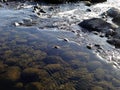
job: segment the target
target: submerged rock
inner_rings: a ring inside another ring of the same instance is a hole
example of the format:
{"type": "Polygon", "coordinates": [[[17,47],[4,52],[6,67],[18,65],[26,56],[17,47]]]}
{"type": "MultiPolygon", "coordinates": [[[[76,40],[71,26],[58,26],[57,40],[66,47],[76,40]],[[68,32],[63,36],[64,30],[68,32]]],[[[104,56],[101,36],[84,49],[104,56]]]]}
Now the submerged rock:
{"type": "Polygon", "coordinates": [[[0,76],[0,83],[8,83],[9,84],[15,82],[20,79],[21,71],[21,69],[20,68],[16,66],[11,66],[13,67],[8,67],[5,72],[3,72],[0,76]]]}
{"type": "Polygon", "coordinates": [[[33,82],[28,84],[27,84],[25,88],[25,90],[45,90],[41,83],[39,82],[33,82]]]}
{"type": "Polygon", "coordinates": [[[82,21],[84,22],[79,23],[78,25],[88,30],[88,31],[92,31],[103,32],[104,33],[109,32],[110,29],[113,29],[114,31],[115,28],[116,27],[111,24],[107,22],[102,19],[98,18],[91,18],[93,19],[89,19],[82,21]]]}

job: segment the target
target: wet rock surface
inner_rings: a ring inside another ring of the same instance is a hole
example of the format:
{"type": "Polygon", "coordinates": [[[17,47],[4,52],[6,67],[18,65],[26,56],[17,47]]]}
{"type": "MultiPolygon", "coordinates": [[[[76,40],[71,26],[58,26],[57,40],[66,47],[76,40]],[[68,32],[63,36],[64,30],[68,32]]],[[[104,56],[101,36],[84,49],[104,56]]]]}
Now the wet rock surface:
{"type": "Polygon", "coordinates": [[[78,24],[80,26],[84,28],[85,28],[91,32],[92,31],[102,32],[105,33],[110,32],[110,29],[113,29],[114,32],[115,27],[111,25],[113,24],[108,23],[105,21],[99,18],[93,18],[91,19],[85,20],[82,22],[78,24]]]}
{"type": "Polygon", "coordinates": [[[116,24],[120,26],[120,14],[118,15],[111,20],[116,24]]]}
{"type": "Polygon", "coordinates": [[[106,12],[108,16],[115,18],[116,16],[120,15],[120,10],[114,7],[111,8],[106,12]]]}

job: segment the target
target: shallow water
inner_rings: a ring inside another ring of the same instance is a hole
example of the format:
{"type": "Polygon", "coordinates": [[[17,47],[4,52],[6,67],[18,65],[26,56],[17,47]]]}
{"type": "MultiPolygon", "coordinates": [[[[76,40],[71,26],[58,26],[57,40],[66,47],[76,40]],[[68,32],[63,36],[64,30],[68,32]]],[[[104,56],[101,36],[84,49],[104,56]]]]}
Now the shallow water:
{"type": "Polygon", "coordinates": [[[105,90],[119,90],[120,88],[119,60],[119,50],[110,45],[106,42],[106,38],[102,38],[98,36],[88,32],[83,32],[81,27],[78,27],[78,23],[85,19],[95,17],[100,17],[99,15],[115,5],[118,9],[120,6],[115,3],[120,1],[118,0],[116,2],[110,1],[103,3],[94,5],[90,7],[85,6],[83,3],[65,4],[57,5],[41,5],[41,7],[48,13],[42,14],[39,16],[32,12],[33,8],[32,7],[28,8],[24,8],[16,9],[16,7],[12,8],[6,6],[0,9],[0,56],[0,81],[1,87],[4,90],[8,89],[8,88],[16,90],[28,90],[34,86],[43,90],[94,90],[97,88],[105,90]],[[86,45],[90,44],[94,45],[99,43],[103,49],[95,49],[99,47],[96,47],[92,50],[86,49],[86,45]],[[14,22],[19,23],[24,23],[24,24],[16,26],[14,22]],[[89,7],[93,12],[85,12],[89,7]],[[15,74],[9,73],[12,72],[10,68],[14,68],[13,71],[16,72],[15,74]],[[55,8],[50,11],[50,7],[55,8]],[[21,70],[15,70],[16,67],[21,70]],[[6,89],[6,82],[8,86],[6,89]],[[33,79],[31,79],[31,74],[32,76],[33,79]],[[33,21],[29,21],[31,19],[33,21]],[[26,20],[30,22],[26,22],[26,20]],[[104,11],[103,9],[104,6],[104,11]],[[21,74],[19,75],[16,74],[21,74]]]}

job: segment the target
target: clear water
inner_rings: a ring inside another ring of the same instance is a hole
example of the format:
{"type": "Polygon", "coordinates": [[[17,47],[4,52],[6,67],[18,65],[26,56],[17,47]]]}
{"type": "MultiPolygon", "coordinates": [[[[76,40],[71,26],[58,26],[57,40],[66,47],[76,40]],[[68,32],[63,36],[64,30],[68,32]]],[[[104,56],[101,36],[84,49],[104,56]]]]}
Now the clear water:
{"type": "Polygon", "coordinates": [[[6,6],[4,8],[0,8],[0,22],[1,20],[0,27],[0,83],[3,90],[10,89],[19,90],[17,89],[24,90],[28,90],[34,86],[43,90],[95,90],[96,88],[106,90],[119,90],[120,88],[119,60],[120,60],[119,56],[120,52],[119,49],[115,49],[114,47],[110,45],[106,42],[106,38],[101,38],[96,35],[87,32],[83,32],[77,24],[83,20],[94,17],[100,17],[99,15],[113,6],[119,8],[119,4],[115,4],[120,0],[108,0],[108,2],[97,4],[90,7],[85,6],[84,3],[73,3],[57,5],[41,5],[41,7],[48,13],[42,14],[39,16],[32,12],[33,8],[32,7],[26,8],[28,5],[24,8],[18,10],[14,7],[15,8],[10,8],[6,6]],[[103,51],[91,50],[87,49],[86,46],[88,44],[99,44],[104,48],[103,51]],[[15,26],[15,22],[19,23],[25,21],[23,20],[27,20],[32,19],[32,22],[29,23],[27,22],[19,26],[15,26]],[[21,75],[17,80],[16,75],[18,71],[21,75]],[[85,12],[89,7],[93,12],[85,12]],[[50,11],[50,7],[52,7],[55,9],[50,11]],[[16,70],[15,67],[20,68],[20,70],[16,70]],[[34,74],[31,80],[31,73],[34,74]],[[11,74],[14,70],[15,74],[11,74]],[[7,82],[8,87],[5,87],[7,82]],[[36,81],[38,83],[32,83],[36,81]]]}

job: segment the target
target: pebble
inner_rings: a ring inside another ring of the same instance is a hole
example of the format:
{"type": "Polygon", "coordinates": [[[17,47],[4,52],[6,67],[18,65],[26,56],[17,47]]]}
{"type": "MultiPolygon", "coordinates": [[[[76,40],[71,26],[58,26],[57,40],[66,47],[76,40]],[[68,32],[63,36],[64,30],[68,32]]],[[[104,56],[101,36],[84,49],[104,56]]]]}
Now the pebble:
{"type": "Polygon", "coordinates": [[[63,40],[67,42],[69,42],[69,39],[65,38],[63,40]]]}
{"type": "Polygon", "coordinates": [[[91,12],[91,9],[86,9],[87,12],[91,12]]]}
{"type": "Polygon", "coordinates": [[[90,44],[86,46],[88,49],[92,49],[92,45],[90,44]]]}
{"type": "Polygon", "coordinates": [[[98,44],[93,45],[98,48],[96,49],[104,49],[98,44]]]}
{"type": "Polygon", "coordinates": [[[75,32],[77,31],[73,30],[70,32],[77,33],[75,32]]]}
{"type": "Polygon", "coordinates": [[[60,49],[60,46],[56,46],[58,45],[54,46],[55,49],[60,49]]]}
{"type": "Polygon", "coordinates": [[[93,34],[98,35],[99,33],[97,31],[93,31],[93,34]]]}

